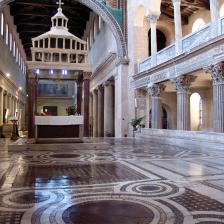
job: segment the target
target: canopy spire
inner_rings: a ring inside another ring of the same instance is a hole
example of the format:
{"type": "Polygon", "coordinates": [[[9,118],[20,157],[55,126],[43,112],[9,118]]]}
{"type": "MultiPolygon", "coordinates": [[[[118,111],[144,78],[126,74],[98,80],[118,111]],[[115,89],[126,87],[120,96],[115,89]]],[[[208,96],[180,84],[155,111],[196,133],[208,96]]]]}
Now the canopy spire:
{"type": "Polygon", "coordinates": [[[58,7],[61,9],[63,7],[61,6],[65,4],[61,1],[63,0],[59,0],[59,1],[55,3],[60,6],[58,7]]]}

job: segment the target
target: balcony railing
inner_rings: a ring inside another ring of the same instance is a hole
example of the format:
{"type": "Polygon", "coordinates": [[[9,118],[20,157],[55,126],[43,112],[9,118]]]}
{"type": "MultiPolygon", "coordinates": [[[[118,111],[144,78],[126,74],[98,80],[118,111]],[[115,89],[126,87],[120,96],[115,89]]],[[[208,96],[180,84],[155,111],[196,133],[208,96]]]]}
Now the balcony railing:
{"type": "Polygon", "coordinates": [[[175,58],[175,45],[173,45],[175,44],[171,45],[163,49],[157,53],[156,58],[156,64],[158,65],[173,58],[174,56],[175,58]]]}
{"type": "Polygon", "coordinates": [[[206,42],[212,38],[211,25],[209,25],[205,27],[197,32],[192,33],[188,35],[182,39],[182,52],[184,52],[188,51],[193,48],[198,46],[203,43],[206,42]]]}
{"type": "Polygon", "coordinates": [[[200,46],[201,44],[205,43],[213,38],[220,36],[224,34],[224,17],[219,19],[216,23],[210,24],[198,31],[190,34],[184,37],[180,40],[180,43],[176,43],[169,46],[163,49],[156,54],[142,61],[138,64],[138,73],[151,69],[151,68],[170,60],[171,59],[183,53],[185,53],[196,47],[200,46]],[[180,49],[178,53],[176,53],[179,46],[179,50],[180,49]]]}

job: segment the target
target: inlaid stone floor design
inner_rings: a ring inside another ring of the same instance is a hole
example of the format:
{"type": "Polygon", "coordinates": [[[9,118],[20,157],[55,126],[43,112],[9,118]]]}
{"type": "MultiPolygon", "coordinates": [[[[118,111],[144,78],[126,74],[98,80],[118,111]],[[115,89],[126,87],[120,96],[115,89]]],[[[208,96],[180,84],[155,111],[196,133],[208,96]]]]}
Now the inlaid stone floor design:
{"type": "Polygon", "coordinates": [[[92,139],[93,143],[103,144],[107,143],[108,147],[97,149],[92,148],[76,149],[70,143],[70,149],[55,145],[55,150],[48,150],[47,146],[40,146],[40,150],[8,153],[7,146],[10,140],[0,140],[0,224],[83,224],[190,224],[224,223],[224,149],[215,149],[204,143],[191,142],[175,145],[171,145],[143,139],[127,139],[92,139]]]}

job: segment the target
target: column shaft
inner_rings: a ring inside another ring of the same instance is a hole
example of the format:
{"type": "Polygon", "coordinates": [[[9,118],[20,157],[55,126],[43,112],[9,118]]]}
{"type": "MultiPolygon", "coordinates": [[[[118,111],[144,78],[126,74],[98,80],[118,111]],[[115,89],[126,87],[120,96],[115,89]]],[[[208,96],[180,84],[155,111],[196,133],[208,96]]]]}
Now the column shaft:
{"type": "Polygon", "coordinates": [[[224,84],[218,84],[213,86],[213,95],[214,115],[213,123],[214,131],[216,132],[220,132],[224,133],[224,84]]]}
{"type": "Polygon", "coordinates": [[[32,73],[28,78],[28,113],[28,137],[30,138],[34,138],[35,136],[35,115],[36,111],[37,95],[37,82],[35,77],[32,73]]]}
{"type": "Polygon", "coordinates": [[[152,97],[152,128],[157,129],[161,129],[162,127],[162,107],[161,98],[159,97],[152,97]]]}
{"type": "Polygon", "coordinates": [[[83,82],[82,80],[78,80],[77,85],[77,113],[80,114],[81,114],[82,110],[82,96],[83,82]]]}
{"type": "Polygon", "coordinates": [[[93,93],[93,137],[97,137],[98,135],[98,97],[97,90],[94,90],[93,93]]]}
{"type": "Polygon", "coordinates": [[[182,29],[181,14],[181,10],[180,8],[181,4],[181,0],[171,0],[173,1],[174,9],[174,17],[175,29],[175,33],[176,49],[176,53],[177,55],[181,53],[182,51],[181,41],[182,35],[182,29]]]}
{"type": "Polygon", "coordinates": [[[159,16],[157,15],[150,15],[149,14],[148,19],[150,23],[151,39],[151,53],[152,61],[152,65],[156,65],[156,61],[157,45],[157,21],[159,16]]]}
{"type": "Polygon", "coordinates": [[[89,118],[89,105],[90,99],[89,101],[90,93],[90,82],[88,77],[84,77],[83,85],[84,87],[84,103],[83,101],[84,105],[84,125],[83,136],[85,137],[89,137],[90,135],[89,118]]]}
{"type": "Polygon", "coordinates": [[[3,105],[4,101],[4,91],[1,87],[0,92],[0,126],[3,125],[3,118],[4,104],[3,105]]]}
{"type": "Polygon", "coordinates": [[[211,21],[214,22],[218,19],[219,15],[219,1],[217,0],[210,0],[210,9],[211,17],[211,21]]]}
{"type": "Polygon", "coordinates": [[[180,130],[189,130],[190,128],[190,105],[189,92],[185,91],[186,92],[177,92],[177,129],[180,130]]]}
{"type": "Polygon", "coordinates": [[[165,86],[162,84],[154,84],[147,87],[147,90],[151,96],[152,104],[152,110],[152,128],[157,129],[161,129],[162,127],[162,108],[161,95],[164,91],[165,90],[165,86]]]}

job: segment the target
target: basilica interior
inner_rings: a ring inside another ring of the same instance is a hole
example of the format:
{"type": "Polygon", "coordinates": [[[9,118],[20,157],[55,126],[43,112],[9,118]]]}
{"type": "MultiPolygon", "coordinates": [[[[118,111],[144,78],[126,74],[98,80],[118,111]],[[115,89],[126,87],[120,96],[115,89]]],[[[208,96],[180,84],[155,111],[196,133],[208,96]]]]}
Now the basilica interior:
{"type": "Polygon", "coordinates": [[[210,224],[224,223],[224,0],[33,0],[0,0],[0,224],[158,224],[210,224]]]}

